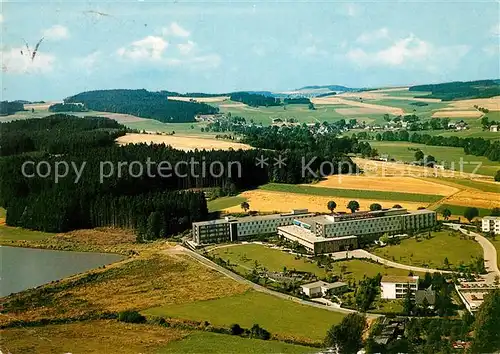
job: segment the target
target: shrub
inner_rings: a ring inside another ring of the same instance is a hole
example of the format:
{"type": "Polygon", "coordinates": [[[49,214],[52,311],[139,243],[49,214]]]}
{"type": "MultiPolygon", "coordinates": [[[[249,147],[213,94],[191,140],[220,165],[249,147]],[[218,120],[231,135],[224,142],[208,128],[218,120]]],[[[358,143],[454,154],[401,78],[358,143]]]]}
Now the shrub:
{"type": "Polygon", "coordinates": [[[232,324],[230,327],[230,331],[231,335],[241,335],[244,331],[240,326],[239,324],[232,324]]]}
{"type": "Polygon", "coordinates": [[[142,315],[139,312],[130,310],[126,310],[119,313],[118,318],[119,321],[129,323],[142,323],[146,322],[146,318],[142,315]]]}

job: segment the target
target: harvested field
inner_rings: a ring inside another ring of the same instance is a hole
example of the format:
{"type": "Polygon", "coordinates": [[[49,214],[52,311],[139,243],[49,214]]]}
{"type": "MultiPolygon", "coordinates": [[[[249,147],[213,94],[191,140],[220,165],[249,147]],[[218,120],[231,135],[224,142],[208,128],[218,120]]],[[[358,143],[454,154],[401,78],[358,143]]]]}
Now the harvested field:
{"type": "Polygon", "coordinates": [[[27,110],[35,109],[36,110],[48,110],[49,107],[54,104],[59,103],[63,103],[63,101],[50,101],[48,102],[42,103],[24,104],[24,108],[27,110]]]}
{"type": "Polygon", "coordinates": [[[92,115],[95,115],[108,118],[113,119],[120,123],[124,124],[134,122],[140,122],[144,121],[149,120],[149,119],[137,117],[137,116],[126,114],[117,113],[101,112],[92,112],[92,115]]]}
{"type": "Polygon", "coordinates": [[[130,324],[109,320],[104,321],[96,321],[82,322],[60,325],[51,325],[26,328],[10,328],[2,331],[2,342],[0,346],[2,352],[7,353],[113,353],[119,352],[123,354],[148,353],[156,353],[159,348],[184,337],[190,332],[177,329],[154,325],[136,324],[130,324]]]}
{"type": "Polygon", "coordinates": [[[432,117],[439,118],[445,117],[466,118],[477,118],[482,117],[483,113],[477,110],[468,110],[470,111],[464,110],[441,110],[433,113],[432,117]]]}
{"type": "Polygon", "coordinates": [[[336,176],[330,176],[326,179],[318,183],[308,185],[314,187],[323,187],[341,189],[351,189],[377,191],[387,191],[424,194],[448,196],[459,191],[459,189],[429,181],[425,181],[411,177],[373,177],[361,175],[360,176],[352,175],[340,175],[336,176]]]}
{"type": "Polygon", "coordinates": [[[118,144],[123,145],[141,143],[164,144],[169,145],[177,149],[188,151],[196,149],[218,150],[241,149],[251,149],[251,146],[245,144],[213,139],[208,139],[197,137],[166,135],[142,134],[137,134],[127,134],[117,139],[118,144]]]}
{"type": "MultiPolygon", "coordinates": [[[[300,194],[259,190],[244,191],[240,196],[246,198],[250,206],[251,210],[257,210],[263,212],[288,212],[292,209],[299,209],[306,208],[313,212],[327,212],[327,205],[328,201],[333,200],[337,203],[336,211],[348,211],[346,206],[350,200],[355,199],[359,202],[361,210],[368,210],[371,203],[379,203],[384,207],[391,207],[396,204],[400,204],[403,207],[411,210],[415,210],[419,207],[428,205],[427,203],[409,202],[400,201],[396,200],[392,201],[384,200],[385,201],[356,198],[347,198],[311,195],[300,194]]],[[[224,211],[231,212],[241,212],[241,207],[238,205],[224,209],[224,211]]],[[[362,197],[362,191],[359,196],[362,197]]]]}
{"type": "Polygon", "coordinates": [[[361,102],[353,100],[350,100],[335,96],[327,96],[329,97],[314,98],[310,101],[315,104],[327,105],[331,104],[338,105],[340,104],[345,105],[369,109],[377,111],[374,113],[381,113],[379,114],[388,113],[394,115],[404,115],[405,113],[403,109],[394,107],[374,104],[361,102]]]}
{"type": "Polygon", "coordinates": [[[220,104],[219,107],[232,108],[241,107],[245,107],[248,106],[243,103],[237,102],[232,102],[234,103],[220,104]]]}
{"type": "Polygon", "coordinates": [[[450,102],[450,107],[454,107],[458,109],[474,108],[474,105],[485,108],[495,111],[500,111],[500,96],[490,98],[472,99],[456,101],[450,102]]]}
{"type": "Polygon", "coordinates": [[[340,114],[349,116],[350,115],[364,115],[375,114],[380,113],[380,109],[358,107],[360,108],[340,108],[336,109],[336,112],[340,114]]]}
{"type": "Polygon", "coordinates": [[[478,179],[492,180],[492,177],[469,173],[449,170],[440,170],[428,167],[417,166],[408,164],[392,162],[377,161],[360,158],[353,158],[352,160],[362,169],[367,176],[375,176],[390,177],[394,176],[401,177],[405,176],[410,177],[458,177],[468,179],[478,179]]]}
{"type": "Polygon", "coordinates": [[[187,101],[189,101],[188,102],[192,100],[202,103],[212,103],[227,100],[230,98],[227,96],[207,97],[176,97],[172,96],[171,98],[169,95],[168,99],[170,100],[187,101]]]}
{"type": "MultiPolygon", "coordinates": [[[[357,99],[361,98],[369,100],[391,99],[398,100],[410,101],[429,102],[441,102],[440,99],[412,97],[410,94],[407,96],[394,96],[389,93],[394,92],[408,91],[408,88],[393,88],[391,89],[385,89],[369,91],[359,92],[349,92],[343,93],[339,95],[340,97],[357,98],[357,99]]],[[[417,92],[413,93],[417,96],[421,93],[417,92]]]]}
{"type": "Polygon", "coordinates": [[[446,199],[446,204],[458,205],[470,207],[474,207],[487,209],[491,209],[496,207],[500,207],[500,194],[496,193],[486,192],[479,192],[466,190],[458,193],[446,199]]]}

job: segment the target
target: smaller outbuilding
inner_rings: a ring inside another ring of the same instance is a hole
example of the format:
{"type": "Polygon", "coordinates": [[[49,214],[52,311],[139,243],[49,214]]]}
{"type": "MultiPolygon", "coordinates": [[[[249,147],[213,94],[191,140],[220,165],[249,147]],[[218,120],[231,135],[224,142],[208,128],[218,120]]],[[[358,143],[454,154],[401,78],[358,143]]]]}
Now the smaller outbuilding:
{"type": "Polygon", "coordinates": [[[347,283],[341,282],[329,283],[322,281],[316,281],[316,282],[305,284],[301,286],[302,292],[306,295],[310,297],[321,296],[332,294],[340,294],[347,291],[349,287],[347,283]]]}

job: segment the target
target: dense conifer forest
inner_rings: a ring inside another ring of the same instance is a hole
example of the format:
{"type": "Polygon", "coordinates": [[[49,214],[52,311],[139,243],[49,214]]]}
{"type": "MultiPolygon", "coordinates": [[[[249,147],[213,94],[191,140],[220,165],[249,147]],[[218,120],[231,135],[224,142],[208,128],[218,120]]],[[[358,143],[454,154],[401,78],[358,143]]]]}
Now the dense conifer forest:
{"type": "Polygon", "coordinates": [[[230,99],[233,101],[241,102],[249,106],[253,107],[266,106],[266,107],[271,106],[277,106],[281,105],[281,100],[271,96],[265,96],[260,94],[244,92],[236,92],[231,94],[230,99]]]}
{"type": "Polygon", "coordinates": [[[100,90],[85,92],[69,97],[64,100],[65,103],[83,103],[89,110],[117,113],[129,114],[144,118],[151,118],[166,123],[191,122],[195,122],[195,116],[199,114],[214,114],[218,112],[218,108],[203,103],[179,101],[180,100],[169,100],[167,91],[151,92],[143,89],[139,90],[116,89],[114,90],[100,90]]]}
{"type": "Polygon", "coordinates": [[[500,84],[498,80],[478,80],[480,81],[460,82],[461,81],[445,83],[413,86],[408,89],[411,91],[429,91],[432,93],[421,97],[442,99],[444,101],[458,100],[463,99],[486,98],[492,97],[500,95],[500,84]]]}
{"type": "Polygon", "coordinates": [[[49,106],[48,110],[55,113],[58,112],[83,112],[88,111],[83,104],[65,103],[58,103],[50,106],[49,106]]]}

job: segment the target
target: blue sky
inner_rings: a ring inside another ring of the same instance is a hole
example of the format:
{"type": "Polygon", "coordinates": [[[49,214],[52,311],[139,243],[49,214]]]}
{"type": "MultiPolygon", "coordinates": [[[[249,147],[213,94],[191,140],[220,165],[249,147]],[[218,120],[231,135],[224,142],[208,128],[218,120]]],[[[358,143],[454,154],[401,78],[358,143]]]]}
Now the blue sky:
{"type": "Polygon", "coordinates": [[[393,1],[375,2],[268,2],[180,1],[165,3],[146,1],[66,2],[35,1],[2,1],[2,75],[3,99],[51,100],[60,99],[85,90],[112,88],[140,88],[186,92],[226,92],[238,90],[287,90],[314,84],[340,84],[352,87],[371,87],[492,78],[499,78],[500,6],[498,2],[397,2],[393,1]],[[29,57],[38,40],[44,37],[34,60],[29,57]]]}

